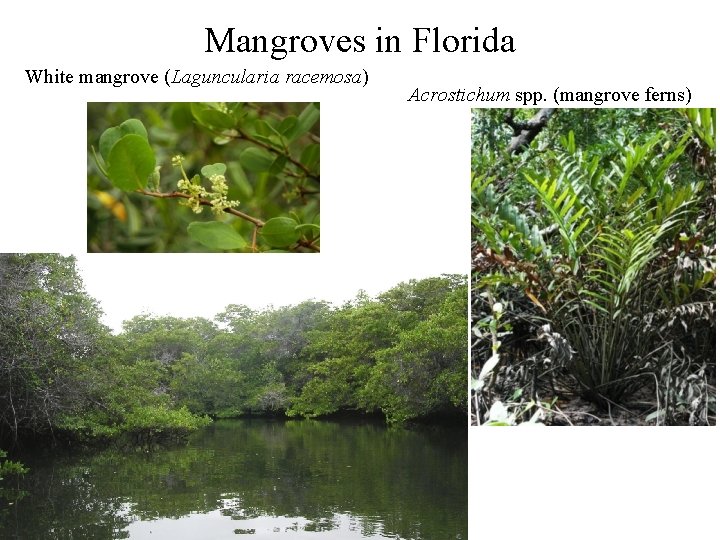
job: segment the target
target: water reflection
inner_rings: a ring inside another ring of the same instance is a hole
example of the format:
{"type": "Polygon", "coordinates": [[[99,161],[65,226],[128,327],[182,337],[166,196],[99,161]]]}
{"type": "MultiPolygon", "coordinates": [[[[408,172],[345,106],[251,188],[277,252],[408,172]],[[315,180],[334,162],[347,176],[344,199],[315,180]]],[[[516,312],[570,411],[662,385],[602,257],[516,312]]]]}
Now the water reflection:
{"type": "Polygon", "coordinates": [[[254,538],[332,539],[463,539],[467,537],[467,438],[464,430],[389,430],[378,424],[305,421],[234,420],[217,422],[192,438],[188,446],[151,453],[103,452],[79,456],[39,457],[29,463],[33,472],[24,479],[21,487],[30,494],[1,510],[0,538],[237,538],[239,534],[254,538]]]}
{"type": "Polygon", "coordinates": [[[362,539],[366,540],[394,538],[399,539],[398,535],[384,533],[383,524],[379,522],[373,522],[347,514],[335,514],[331,517],[313,521],[303,517],[277,516],[260,516],[229,524],[226,520],[222,520],[222,511],[215,511],[204,514],[197,514],[175,519],[165,518],[153,521],[137,521],[130,524],[127,530],[132,538],[192,538],[237,539],[237,535],[253,535],[253,538],[276,538],[284,535],[298,540],[307,539],[362,539]]]}

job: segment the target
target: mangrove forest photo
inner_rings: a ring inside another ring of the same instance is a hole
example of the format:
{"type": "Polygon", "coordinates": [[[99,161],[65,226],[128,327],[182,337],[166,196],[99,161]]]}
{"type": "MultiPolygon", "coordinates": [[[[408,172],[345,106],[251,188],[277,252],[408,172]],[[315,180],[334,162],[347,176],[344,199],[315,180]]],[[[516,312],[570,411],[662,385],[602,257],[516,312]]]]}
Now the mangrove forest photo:
{"type": "Polygon", "coordinates": [[[311,299],[294,305],[253,310],[227,290],[228,307],[211,319],[140,313],[114,332],[102,322],[102,305],[87,293],[75,257],[52,254],[0,254],[0,538],[235,538],[242,533],[258,538],[467,539],[467,277],[450,275],[405,281],[373,297],[361,291],[342,305],[311,299]]]}
{"type": "Polygon", "coordinates": [[[471,121],[472,242],[471,247],[471,424],[476,425],[680,425],[703,426],[716,424],[716,109],[559,109],[473,109],[471,121]]]}

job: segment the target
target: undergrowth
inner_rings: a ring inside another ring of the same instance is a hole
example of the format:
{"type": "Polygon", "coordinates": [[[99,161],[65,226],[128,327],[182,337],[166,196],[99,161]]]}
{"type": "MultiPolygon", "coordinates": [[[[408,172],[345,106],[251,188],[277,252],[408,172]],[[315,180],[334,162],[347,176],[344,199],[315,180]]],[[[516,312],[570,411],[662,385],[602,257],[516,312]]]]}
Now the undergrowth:
{"type": "Polygon", "coordinates": [[[715,424],[715,111],[707,109],[629,110],[558,111],[540,134],[523,150],[510,152],[507,118],[526,115],[525,111],[476,111],[474,115],[472,192],[473,264],[472,424],[493,424],[505,409],[509,425],[526,421],[565,424],[580,423],[715,424]],[[583,135],[575,134],[572,125],[583,125],[583,135]],[[598,130],[586,130],[593,121],[598,130]]]}

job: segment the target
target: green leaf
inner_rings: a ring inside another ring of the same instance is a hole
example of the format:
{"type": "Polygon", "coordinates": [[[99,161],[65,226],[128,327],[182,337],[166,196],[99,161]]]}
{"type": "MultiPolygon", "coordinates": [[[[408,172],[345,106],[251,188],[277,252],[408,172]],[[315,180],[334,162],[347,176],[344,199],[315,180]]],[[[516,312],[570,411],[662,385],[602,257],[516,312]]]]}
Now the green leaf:
{"type": "Polygon", "coordinates": [[[308,240],[312,240],[315,238],[320,236],[320,226],[316,224],[310,223],[306,223],[302,224],[296,225],[296,230],[308,240]]]}
{"type": "Polygon", "coordinates": [[[257,119],[255,123],[255,129],[257,134],[261,135],[266,137],[275,132],[271,127],[265,120],[261,119],[257,119]]]}
{"type": "Polygon", "coordinates": [[[484,363],[480,373],[479,378],[482,380],[486,378],[496,366],[500,360],[500,356],[496,353],[493,353],[489,359],[484,363]]]}
{"type": "Polygon", "coordinates": [[[316,224],[310,223],[302,223],[304,224],[299,224],[295,226],[296,230],[302,231],[308,229],[310,229],[314,231],[318,231],[320,230],[320,226],[316,224]]]}
{"type": "Polygon", "coordinates": [[[108,176],[107,172],[104,166],[101,164],[94,147],[92,145],[91,148],[93,154],[94,160],[98,169],[102,172],[103,175],[108,176]]]}
{"type": "Polygon", "coordinates": [[[191,112],[197,122],[203,126],[212,130],[233,128],[235,125],[235,117],[201,103],[193,103],[191,106],[191,112]]]}
{"type": "Polygon", "coordinates": [[[271,166],[269,170],[269,175],[276,175],[282,172],[288,159],[284,156],[281,155],[276,157],[271,166]]]}
{"type": "Polygon", "coordinates": [[[200,170],[202,175],[209,179],[216,175],[224,175],[227,169],[226,165],[223,163],[214,163],[216,164],[206,165],[200,170]]]}
{"type": "Polygon", "coordinates": [[[217,128],[228,129],[235,126],[235,122],[234,118],[220,111],[212,109],[203,110],[199,115],[199,120],[201,124],[211,128],[217,128]]]}
{"type": "Polygon", "coordinates": [[[571,238],[572,242],[576,242],[578,238],[582,232],[587,226],[590,222],[590,218],[586,218],[573,232],[571,236],[571,238]]]}
{"type": "Polygon", "coordinates": [[[300,158],[300,162],[306,167],[313,172],[317,172],[317,168],[319,164],[320,158],[320,144],[312,144],[307,146],[303,151],[300,158]]]}
{"type": "Polygon", "coordinates": [[[240,155],[239,160],[242,166],[247,170],[255,172],[267,172],[270,168],[274,161],[273,155],[269,152],[263,149],[254,147],[246,148],[240,155]]]}
{"type": "Polygon", "coordinates": [[[284,135],[287,135],[292,132],[297,124],[298,120],[296,116],[288,116],[282,120],[278,127],[278,131],[284,135]]]}
{"type": "Polygon", "coordinates": [[[244,103],[242,102],[238,102],[234,103],[227,103],[228,108],[230,113],[237,122],[241,121],[245,117],[247,113],[245,111],[243,107],[244,103]]]}
{"type": "Polygon", "coordinates": [[[108,155],[108,177],[115,186],[125,191],[130,191],[145,188],[149,177],[154,171],[156,162],[154,153],[147,140],[138,134],[130,134],[124,136],[114,144],[108,155]]]}
{"type": "Polygon", "coordinates": [[[292,218],[286,217],[276,217],[267,221],[261,230],[261,235],[271,247],[282,247],[287,246],[297,241],[300,236],[300,231],[296,230],[297,223],[292,218]]]}
{"type": "Polygon", "coordinates": [[[244,248],[247,244],[246,240],[228,224],[216,221],[214,222],[193,222],[188,225],[187,230],[190,237],[200,243],[209,248],[225,250],[230,249],[239,249],[244,248]]]}
{"type": "Polygon", "coordinates": [[[234,161],[228,165],[228,178],[239,188],[242,199],[250,199],[253,195],[254,188],[250,183],[247,178],[244,171],[238,162],[234,161]]]}
{"type": "Polygon", "coordinates": [[[170,120],[173,126],[177,130],[183,130],[189,128],[193,123],[193,117],[191,112],[189,103],[176,103],[171,106],[170,113],[170,120]]]}
{"type": "Polygon", "coordinates": [[[648,422],[658,419],[663,420],[665,417],[666,413],[665,409],[659,409],[650,414],[646,416],[645,421],[648,422]]]}
{"type": "Polygon", "coordinates": [[[266,136],[271,143],[275,146],[283,148],[288,144],[283,134],[270,124],[262,120],[256,121],[256,128],[260,134],[266,136]]]}
{"type": "Polygon", "coordinates": [[[289,141],[293,141],[309,131],[317,122],[320,117],[320,112],[318,106],[312,102],[304,109],[298,118],[296,124],[292,130],[286,135],[289,141]]]}
{"type": "Polygon", "coordinates": [[[110,153],[112,148],[123,136],[131,134],[139,135],[147,141],[148,137],[147,132],[142,122],[136,119],[129,119],[119,125],[105,130],[100,137],[99,142],[99,151],[104,160],[108,163],[110,153]]]}

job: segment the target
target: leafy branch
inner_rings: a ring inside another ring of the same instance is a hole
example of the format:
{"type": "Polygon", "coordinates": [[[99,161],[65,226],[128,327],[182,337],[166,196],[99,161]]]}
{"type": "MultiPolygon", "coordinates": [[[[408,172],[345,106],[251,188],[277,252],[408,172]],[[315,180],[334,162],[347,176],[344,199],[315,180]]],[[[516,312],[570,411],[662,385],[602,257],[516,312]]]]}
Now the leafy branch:
{"type": "MultiPolygon", "coordinates": [[[[175,190],[167,191],[160,188],[160,170],[154,149],[150,146],[147,129],[140,120],[131,119],[103,131],[99,141],[99,157],[92,148],[98,169],[115,187],[125,192],[133,192],[159,199],[179,199],[181,204],[199,215],[206,206],[219,218],[229,214],[253,225],[250,247],[252,252],[268,250],[258,248],[257,242],[260,238],[264,245],[273,250],[291,251],[300,250],[319,251],[319,220],[310,216],[304,218],[294,212],[266,219],[235,208],[241,203],[228,197],[230,190],[225,177],[227,166],[223,163],[207,164],[190,179],[182,165],[183,155],[172,157],[172,164],[180,169],[181,177],[175,190]]],[[[286,187],[283,197],[288,201],[297,199],[308,205],[306,197],[319,195],[319,144],[313,142],[305,146],[299,158],[291,155],[290,144],[309,131],[319,121],[319,110],[316,104],[309,104],[298,117],[288,116],[273,125],[263,119],[249,119],[241,104],[189,104],[189,109],[196,123],[213,135],[215,144],[221,146],[234,139],[249,142],[252,146],[239,149],[238,164],[232,164],[234,173],[246,171],[257,173],[262,191],[266,180],[282,173],[286,187]],[[307,178],[315,182],[318,187],[310,190],[303,181],[307,178]],[[254,127],[254,134],[247,130],[254,127]]],[[[192,222],[187,227],[188,237],[208,247],[222,250],[247,248],[249,243],[239,232],[243,227],[223,222],[192,222]]],[[[127,214],[121,202],[104,192],[95,191],[95,196],[105,206],[111,202],[113,215],[122,221],[127,214]]]]}
{"type": "MultiPolygon", "coordinates": [[[[275,154],[284,158],[301,170],[306,177],[315,180],[319,185],[320,181],[320,175],[312,173],[309,169],[298,160],[294,158],[290,155],[289,150],[285,147],[281,150],[274,146],[254,138],[247,134],[238,130],[238,134],[231,137],[240,140],[245,140],[265,149],[275,154]]],[[[217,135],[225,135],[220,133],[217,135]]]]}
{"type": "MultiPolygon", "coordinates": [[[[179,198],[190,199],[193,197],[186,193],[176,191],[170,192],[156,192],[143,189],[139,189],[135,191],[144,195],[159,198],[179,198]]],[[[259,228],[264,226],[265,222],[262,220],[240,211],[233,208],[224,208],[222,211],[250,222],[259,228]]],[[[201,198],[197,200],[201,206],[207,206],[212,207],[214,203],[209,200],[201,198]]]]}

